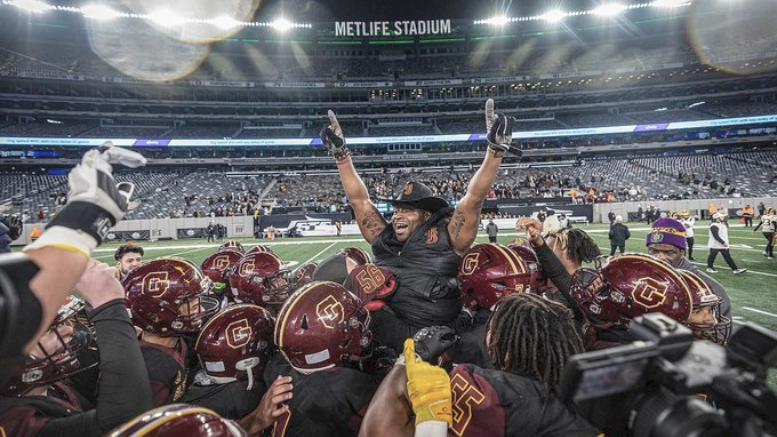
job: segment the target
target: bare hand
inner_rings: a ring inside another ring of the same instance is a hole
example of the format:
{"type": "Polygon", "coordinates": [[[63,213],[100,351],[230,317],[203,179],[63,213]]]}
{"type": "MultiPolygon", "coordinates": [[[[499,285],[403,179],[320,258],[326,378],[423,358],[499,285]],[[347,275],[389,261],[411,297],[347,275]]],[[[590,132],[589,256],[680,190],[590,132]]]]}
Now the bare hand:
{"type": "Polygon", "coordinates": [[[248,431],[249,435],[256,435],[260,434],[262,430],[269,428],[279,416],[289,411],[288,407],[284,402],[293,397],[292,391],[293,387],[291,376],[278,376],[269,388],[254,411],[240,421],[240,424],[248,431]]]}
{"type": "Polygon", "coordinates": [[[538,247],[544,244],[544,240],[541,235],[542,229],[542,225],[540,221],[531,217],[522,217],[517,220],[515,227],[516,230],[526,230],[526,238],[534,247],[538,247]]]}
{"type": "Polygon", "coordinates": [[[87,269],[81,277],[75,287],[77,291],[81,293],[86,300],[93,308],[97,308],[103,304],[116,299],[124,298],[125,294],[124,290],[120,282],[116,278],[116,269],[105,263],[90,259],[87,265],[87,269]]]}

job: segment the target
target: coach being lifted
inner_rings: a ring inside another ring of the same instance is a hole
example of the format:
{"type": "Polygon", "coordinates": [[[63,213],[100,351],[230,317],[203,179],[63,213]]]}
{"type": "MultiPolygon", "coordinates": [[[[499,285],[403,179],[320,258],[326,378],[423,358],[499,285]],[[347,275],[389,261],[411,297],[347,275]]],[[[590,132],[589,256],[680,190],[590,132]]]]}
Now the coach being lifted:
{"type": "Polygon", "coordinates": [[[493,99],[486,102],[485,114],[488,148],[484,161],[469,183],[466,194],[454,208],[449,207],[447,201],[434,195],[430,188],[418,182],[409,182],[400,195],[393,199],[379,199],[390,202],[395,208],[390,223],[384,219],[370,200],[368,191],[353,165],[341,128],[334,113],[328,112],[330,124],[321,131],[321,138],[325,147],[335,156],[340,177],[346,194],[353,209],[361,234],[371,244],[376,264],[392,271],[396,276],[399,286],[386,305],[372,313],[372,330],[376,340],[401,352],[404,340],[423,327],[435,325],[455,326],[462,310],[456,278],[461,257],[469,248],[475,239],[478,230],[481,208],[488,192],[494,183],[499,166],[511,143],[513,118],[495,113],[493,99]]]}

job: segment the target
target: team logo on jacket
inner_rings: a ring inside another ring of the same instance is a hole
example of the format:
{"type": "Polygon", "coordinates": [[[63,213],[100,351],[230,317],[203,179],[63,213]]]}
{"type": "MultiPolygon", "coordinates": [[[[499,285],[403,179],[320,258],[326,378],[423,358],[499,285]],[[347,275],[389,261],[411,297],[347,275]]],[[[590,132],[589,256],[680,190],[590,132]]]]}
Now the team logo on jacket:
{"type": "Polygon", "coordinates": [[[439,239],[439,236],[437,228],[430,228],[426,233],[426,243],[432,245],[437,243],[439,239]]]}

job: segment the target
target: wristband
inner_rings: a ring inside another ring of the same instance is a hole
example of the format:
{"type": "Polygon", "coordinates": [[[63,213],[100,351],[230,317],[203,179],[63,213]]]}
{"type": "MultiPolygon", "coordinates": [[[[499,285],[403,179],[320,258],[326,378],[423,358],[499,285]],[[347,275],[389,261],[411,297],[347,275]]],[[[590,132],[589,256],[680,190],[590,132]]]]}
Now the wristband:
{"type": "Polygon", "coordinates": [[[490,144],[487,149],[489,154],[494,158],[503,158],[506,152],[507,151],[503,150],[493,147],[490,144]]]}
{"type": "Polygon", "coordinates": [[[350,157],[350,153],[348,148],[343,148],[342,150],[334,154],[337,165],[342,165],[348,162],[348,160],[350,157]]]}

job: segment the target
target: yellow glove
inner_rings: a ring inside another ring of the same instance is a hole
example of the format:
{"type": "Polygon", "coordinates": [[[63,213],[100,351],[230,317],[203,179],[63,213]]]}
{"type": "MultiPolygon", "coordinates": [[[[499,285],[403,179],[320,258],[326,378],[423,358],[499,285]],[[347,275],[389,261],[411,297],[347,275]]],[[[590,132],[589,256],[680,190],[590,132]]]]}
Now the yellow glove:
{"type": "Polygon", "coordinates": [[[449,377],[445,370],[416,358],[414,340],[406,339],[404,346],[404,355],[408,380],[407,389],[409,398],[416,416],[416,425],[428,421],[446,422],[448,426],[452,426],[452,397],[449,377]]]}

